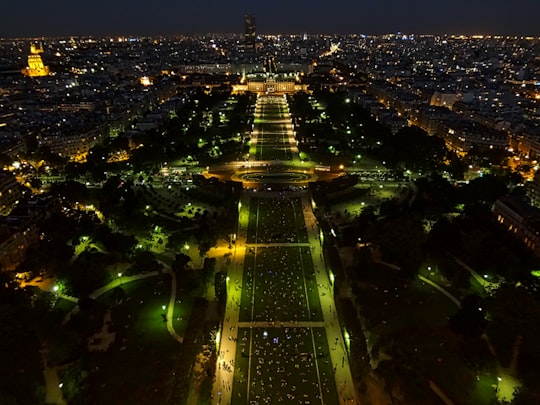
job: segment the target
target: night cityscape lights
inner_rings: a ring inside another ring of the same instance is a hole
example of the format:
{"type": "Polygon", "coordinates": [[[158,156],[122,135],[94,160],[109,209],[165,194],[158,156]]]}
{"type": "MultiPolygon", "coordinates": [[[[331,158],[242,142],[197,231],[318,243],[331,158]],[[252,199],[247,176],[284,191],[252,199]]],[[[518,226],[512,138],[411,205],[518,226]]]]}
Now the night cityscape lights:
{"type": "Polygon", "coordinates": [[[267,15],[240,13],[237,34],[80,36],[0,39],[0,376],[0,404],[217,404],[538,404],[540,257],[540,82],[539,37],[481,35],[264,33],[267,15]]]}

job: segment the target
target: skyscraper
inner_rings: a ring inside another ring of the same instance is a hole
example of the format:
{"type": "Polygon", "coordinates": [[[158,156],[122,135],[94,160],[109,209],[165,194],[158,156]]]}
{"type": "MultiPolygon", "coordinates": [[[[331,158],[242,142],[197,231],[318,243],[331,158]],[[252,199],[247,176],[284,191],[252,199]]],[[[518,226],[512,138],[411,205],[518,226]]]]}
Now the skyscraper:
{"type": "Polygon", "coordinates": [[[244,36],[245,44],[252,47],[255,47],[256,39],[256,27],[255,16],[254,16],[250,14],[246,14],[244,18],[245,20],[245,32],[244,36]]]}

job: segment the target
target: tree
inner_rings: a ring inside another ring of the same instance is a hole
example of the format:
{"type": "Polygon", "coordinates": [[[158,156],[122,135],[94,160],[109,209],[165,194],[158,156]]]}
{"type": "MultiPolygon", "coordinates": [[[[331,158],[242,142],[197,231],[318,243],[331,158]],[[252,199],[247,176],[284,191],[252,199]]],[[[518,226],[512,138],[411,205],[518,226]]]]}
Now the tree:
{"type": "Polygon", "coordinates": [[[423,246],[425,239],[425,235],[422,223],[419,218],[411,216],[406,217],[384,218],[380,219],[369,227],[366,233],[366,241],[378,246],[382,255],[382,259],[398,266],[403,270],[405,274],[411,276],[415,274],[424,258],[423,246]]]}
{"type": "Polygon", "coordinates": [[[186,268],[191,259],[189,256],[183,253],[178,253],[176,255],[171,267],[172,267],[173,271],[180,273],[186,270],[186,268]]]}
{"type": "Polygon", "coordinates": [[[540,304],[533,290],[524,286],[513,283],[502,283],[499,287],[486,301],[486,307],[490,320],[488,324],[487,333],[497,352],[503,366],[510,366],[515,365],[520,376],[526,386],[535,387],[540,377],[537,365],[540,361],[540,348],[537,340],[540,335],[540,325],[537,321],[540,317],[540,304]]]}
{"type": "Polygon", "coordinates": [[[485,309],[478,295],[469,295],[463,299],[461,308],[449,320],[450,326],[453,331],[465,338],[478,338],[484,331],[486,326],[485,315],[485,309]]]}
{"type": "Polygon", "coordinates": [[[76,181],[70,180],[63,183],[56,183],[52,185],[50,190],[52,194],[55,194],[60,196],[64,199],[73,203],[78,202],[82,203],[90,201],[90,192],[88,188],[83,184],[76,181]]]}
{"type": "Polygon", "coordinates": [[[381,158],[391,167],[403,166],[409,169],[417,171],[432,171],[438,169],[448,152],[445,145],[444,140],[438,137],[428,135],[425,131],[418,127],[414,126],[401,128],[395,136],[388,137],[383,141],[380,150],[381,158]]]}
{"type": "Polygon", "coordinates": [[[79,255],[76,261],[62,272],[59,278],[63,281],[69,293],[78,297],[90,294],[94,290],[110,282],[111,276],[106,268],[108,257],[100,253],[91,252],[85,251],[79,255]]]}
{"type": "Polygon", "coordinates": [[[156,271],[161,272],[163,268],[163,265],[157,261],[155,254],[149,251],[143,250],[138,250],[133,256],[133,265],[128,269],[128,273],[133,274],[138,274],[156,271]]]}
{"type": "Polygon", "coordinates": [[[0,325],[2,325],[2,333],[0,333],[0,376],[0,404],[5,400],[9,404],[14,399],[21,404],[40,403],[39,399],[35,397],[35,383],[41,372],[41,356],[39,352],[40,346],[37,337],[37,318],[32,310],[30,291],[26,289],[22,289],[5,273],[0,273],[0,325]]]}
{"type": "Polygon", "coordinates": [[[462,199],[465,204],[482,202],[489,204],[494,203],[499,198],[508,193],[507,182],[505,178],[488,174],[472,180],[467,184],[462,187],[462,199]]]}

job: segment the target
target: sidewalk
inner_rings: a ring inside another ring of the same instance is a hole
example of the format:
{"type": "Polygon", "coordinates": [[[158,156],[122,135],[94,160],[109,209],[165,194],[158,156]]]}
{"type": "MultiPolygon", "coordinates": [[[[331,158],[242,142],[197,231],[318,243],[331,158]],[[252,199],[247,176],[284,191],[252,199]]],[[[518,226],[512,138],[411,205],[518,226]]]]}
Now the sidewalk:
{"type": "Polygon", "coordinates": [[[335,308],[333,279],[330,275],[331,273],[326,266],[320,232],[317,221],[312,209],[308,191],[301,199],[305,225],[311,246],[316,248],[311,250],[311,255],[318,287],[319,291],[319,297],[325,325],[331,361],[334,365],[335,375],[335,382],[338,392],[340,404],[360,404],[354,385],[349,363],[349,355],[340,324],[335,308]]]}

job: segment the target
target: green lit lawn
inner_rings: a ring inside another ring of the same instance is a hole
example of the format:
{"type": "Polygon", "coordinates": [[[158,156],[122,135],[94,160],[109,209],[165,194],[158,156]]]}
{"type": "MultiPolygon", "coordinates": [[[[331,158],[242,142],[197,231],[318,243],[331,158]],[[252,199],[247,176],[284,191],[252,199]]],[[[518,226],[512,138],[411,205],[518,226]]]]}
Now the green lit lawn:
{"type": "Polygon", "coordinates": [[[280,246],[248,246],[245,258],[239,318],[241,322],[257,321],[264,322],[264,327],[239,328],[232,391],[232,404],[300,403],[305,404],[337,404],[337,394],[326,334],[324,328],[282,327],[280,321],[322,321],[322,316],[313,265],[309,246],[295,246],[289,243],[308,243],[307,234],[305,229],[300,199],[252,198],[250,204],[250,214],[248,228],[248,243],[280,243],[280,246]]]}
{"type": "Polygon", "coordinates": [[[240,312],[240,321],[322,321],[322,316],[318,294],[309,248],[305,247],[273,247],[269,248],[255,248],[252,253],[246,253],[240,312]]]}
{"type": "Polygon", "coordinates": [[[420,280],[416,280],[407,284],[389,274],[361,290],[359,303],[370,310],[365,312],[368,335],[378,336],[382,353],[399,353],[402,360],[418,377],[419,381],[433,381],[456,403],[488,404],[490,402],[477,402],[470,399],[479,395],[475,374],[465,364],[459,351],[460,340],[449,328],[447,319],[457,311],[457,306],[445,296],[420,280]]]}
{"type": "MultiPolygon", "coordinates": [[[[106,353],[93,352],[90,357],[97,367],[89,376],[89,385],[101,388],[92,392],[95,397],[91,403],[139,404],[146,403],[166,403],[175,383],[174,373],[182,373],[188,370],[177,370],[176,358],[182,346],[172,338],[167,329],[162,315],[164,311],[161,306],[168,304],[170,293],[170,276],[164,275],[127,284],[123,287],[126,292],[126,297],[122,303],[113,307],[112,320],[116,337],[115,342],[106,353]]],[[[175,307],[177,313],[183,313],[186,321],[192,305],[184,303],[175,307]]],[[[102,298],[103,302],[111,301],[111,297],[109,293],[102,298]]]]}
{"type": "Polygon", "coordinates": [[[290,144],[288,138],[288,131],[284,121],[283,121],[286,110],[286,104],[276,103],[263,104],[264,107],[260,109],[260,113],[257,113],[254,121],[258,133],[257,138],[256,147],[254,151],[256,160],[292,160],[292,154],[290,150],[290,144]]]}
{"type": "Polygon", "coordinates": [[[496,376],[492,375],[479,375],[477,379],[474,384],[471,394],[470,399],[472,404],[479,405],[490,405],[494,403],[494,398],[496,398],[496,394],[495,387],[497,383],[496,376]]]}
{"type": "Polygon", "coordinates": [[[188,296],[180,299],[178,295],[175,304],[174,312],[173,327],[176,332],[179,336],[185,336],[189,321],[190,316],[193,308],[193,301],[192,297],[188,296]]]}
{"type": "Polygon", "coordinates": [[[296,198],[288,199],[266,198],[251,198],[250,204],[247,243],[308,243],[307,233],[304,227],[304,219],[300,199],[296,198]]]}
{"type": "Polygon", "coordinates": [[[323,403],[328,404],[337,403],[337,392],[324,328],[239,328],[237,352],[235,363],[234,384],[232,394],[232,404],[296,403],[311,404],[323,403]]]}
{"type": "Polygon", "coordinates": [[[61,311],[64,315],[68,313],[74,308],[76,304],[72,301],[61,298],[58,298],[55,305],[55,309],[61,311]]]}

